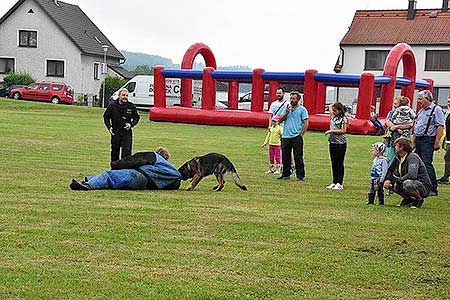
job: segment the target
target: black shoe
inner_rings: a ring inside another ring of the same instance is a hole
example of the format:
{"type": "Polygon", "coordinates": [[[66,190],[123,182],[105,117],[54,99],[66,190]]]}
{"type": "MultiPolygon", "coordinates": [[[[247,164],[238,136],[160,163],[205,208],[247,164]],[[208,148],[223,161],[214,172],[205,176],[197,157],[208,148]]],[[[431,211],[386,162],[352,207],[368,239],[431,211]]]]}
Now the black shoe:
{"type": "Polygon", "coordinates": [[[418,199],[418,201],[417,199],[411,207],[412,208],[421,208],[424,202],[424,199],[418,199]]]}
{"type": "Polygon", "coordinates": [[[410,198],[406,198],[408,199],[402,199],[402,201],[397,205],[398,207],[411,206],[414,202],[414,200],[410,198]]]}
{"type": "Polygon", "coordinates": [[[281,180],[285,179],[283,180],[289,180],[290,178],[290,176],[279,176],[281,177],[277,177],[277,179],[283,179],[281,180]]]}
{"type": "Polygon", "coordinates": [[[438,191],[437,190],[435,191],[430,191],[429,195],[427,196],[438,196],[438,191]]]}
{"type": "Polygon", "coordinates": [[[436,181],[438,182],[436,183],[441,184],[450,184],[449,179],[444,177],[442,177],[436,181]]]}
{"type": "Polygon", "coordinates": [[[87,183],[80,181],[77,179],[72,179],[72,181],[70,185],[70,188],[73,190],[82,190],[84,191],[91,190],[91,188],[87,183]]]}

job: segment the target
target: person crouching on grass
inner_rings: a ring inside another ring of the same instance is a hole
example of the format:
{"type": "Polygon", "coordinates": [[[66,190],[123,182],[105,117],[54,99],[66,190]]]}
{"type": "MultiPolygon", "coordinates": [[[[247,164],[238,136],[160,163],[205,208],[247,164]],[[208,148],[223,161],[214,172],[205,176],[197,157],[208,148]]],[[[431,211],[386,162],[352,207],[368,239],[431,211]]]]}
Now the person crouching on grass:
{"type": "Polygon", "coordinates": [[[411,206],[411,208],[418,208],[422,207],[425,198],[429,196],[432,186],[431,181],[424,163],[420,157],[416,153],[412,152],[412,144],[411,140],[405,137],[399,137],[394,143],[395,148],[397,155],[389,167],[384,184],[384,188],[389,189],[398,194],[403,198],[401,202],[398,206],[411,206]]]}
{"type": "Polygon", "coordinates": [[[375,196],[378,195],[378,205],[384,205],[384,194],[383,185],[384,179],[388,170],[389,164],[389,160],[384,155],[386,147],[383,143],[379,142],[372,145],[372,153],[374,157],[373,163],[370,172],[371,179],[370,184],[370,190],[368,194],[368,205],[374,205],[375,196]]]}
{"type": "Polygon", "coordinates": [[[343,190],[344,166],[344,162],[347,146],[347,142],[345,134],[347,129],[348,121],[346,115],[346,108],[342,103],[336,102],[330,106],[330,129],[324,133],[328,136],[330,157],[331,161],[333,177],[333,182],[325,188],[331,190],[343,190]]]}
{"type": "Polygon", "coordinates": [[[281,146],[282,128],[279,124],[280,115],[274,115],[271,120],[272,121],[268,132],[264,142],[261,146],[263,149],[269,143],[269,169],[264,173],[268,174],[273,173],[280,174],[281,170],[281,164],[280,160],[281,152],[281,146]]]}

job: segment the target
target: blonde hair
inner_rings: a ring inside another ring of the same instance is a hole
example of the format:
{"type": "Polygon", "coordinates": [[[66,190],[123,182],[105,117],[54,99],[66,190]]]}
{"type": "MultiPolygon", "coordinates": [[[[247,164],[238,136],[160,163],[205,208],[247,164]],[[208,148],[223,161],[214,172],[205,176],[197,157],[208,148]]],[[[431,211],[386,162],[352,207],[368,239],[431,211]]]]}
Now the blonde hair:
{"type": "Polygon", "coordinates": [[[163,147],[159,147],[156,149],[156,153],[157,153],[164,158],[164,159],[169,160],[170,156],[171,156],[169,151],[167,151],[169,150],[163,147]]]}
{"type": "Polygon", "coordinates": [[[408,97],[404,96],[397,96],[393,99],[395,100],[399,100],[399,106],[409,106],[410,104],[410,99],[408,97]]]}

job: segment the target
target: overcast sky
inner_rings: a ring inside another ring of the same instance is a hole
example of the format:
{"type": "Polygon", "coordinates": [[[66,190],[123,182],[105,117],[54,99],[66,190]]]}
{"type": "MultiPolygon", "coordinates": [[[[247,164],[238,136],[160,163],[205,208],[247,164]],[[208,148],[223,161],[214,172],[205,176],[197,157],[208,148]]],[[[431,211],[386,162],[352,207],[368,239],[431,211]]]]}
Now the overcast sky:
{"type": "MultiPolygon", "coordinates": [[[[356,9],[407,9],[408,0],[274,0],[163,0],[68,0],[64,2],[78,5],[91,19],[118,49],[158,55],[170,58],[176,63],[180,64],[184,53],[191,44],[198,42],[204,43],[212,49],[218,65],[246,65],[252,68],[262,68],[268,71],[303,71],[311,68],[323,72],[332,72],[339,52],[339,43],[350,25],[356,9]]],[[[442,0],[418,0],[417,8],[439,8],[442,4],[442,0]]],[[[5,14],[17,1],[13,0],[0,0],[0,15],[5,14]]],[[[200,56],[195,61],[204,61],[200,56]]]]}

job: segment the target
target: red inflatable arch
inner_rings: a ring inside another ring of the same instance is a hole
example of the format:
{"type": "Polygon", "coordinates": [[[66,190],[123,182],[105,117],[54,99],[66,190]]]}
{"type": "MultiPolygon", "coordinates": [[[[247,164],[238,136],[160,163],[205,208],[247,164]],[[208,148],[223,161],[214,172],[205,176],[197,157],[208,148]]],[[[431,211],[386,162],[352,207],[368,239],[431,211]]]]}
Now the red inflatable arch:
{"type": "MultiPolygon", "coordinates": [[[[182,62],[181,69],[192,69],[194,62],[195,58],[198,54],[202,55],[205,61],[207,67],[212,67],[213,69],[217,69],[216,61],[213,53],[211,49],[206,45],[202,43],[195,43],[189,47],[184,56],[182,62]]],[[[182,78],[181,81],[181,94],[180,105],[184,107],[192,107],[192,79],[182,78]]]]}
{"type": "Polygon", "coordinates": [[[325,113],[326,91],[327,86],[338,86],[358,88],[356,115],[349,118],[348,132],[364,134],[375,132],[375,128],[370,119],[370,106],[376,104],[378,86],[382,87],[379,115],[384,118],[392,108],[392,103],[396,88],[401,88],[401,94],[413,100],[415,88],[419,90],[425,89],[432,90],[434,81],[430,78],[416,79],[416,63],[412,48],[406,44],[398,44],[390,51],[385,64],[384,75],[375,76],[373,73],[365,72],[359,75],[351,74],[335,74],[319,73],[315,70],[311,69],[304,72],[267,72],[263,69],[255,69],[251,71],[238,71],[216,70],[216,62],[211,50],[208,46],[199,43],[191,46],[187,51],[183,59],[181,70],[164,70],[164,66],[155,66],[154,71],[154,92],[155,106],[150,109],[149,118],[154,121],[164,121],[202,124],[267,127],[268,121],[268,114],[264,110],[264,90],[267,82],[269,86],[269,92],[271,101],[275,98],[276,90],[280,83],[296,83],[304,86],[304,105],[310,114],[309,123],[309,129],[325,131],[329,128],[329,115],[325,113]],[[182,78],[181,95],[181,107],[166,107],[166,89],[165,82],[165,78],[182,78]],[[237,110],[239,82],[252,83],[251,111],[237,110]],[[228,82],[228,109],[216,109],[216,81],[223,81],[228,82]],[[200,109],[192,107],[192,79],[202,79],[202,105],[200,109]],[[207,66],[203,71],[191,69],[197,54],[202,54],[206,62],[207,66]],[[403,77],[396,77],[398,66],[403,61],[403,77]]]}
{"type": "Polygon", "coordinates": [[[384,75],[391,76],[391,82],[382,86],[379,113],[380,117],[385,117],[392,108],[393,101],[396,83],[396,75],[400,61],[403,61],[403,77],[409,78],[411,80],[411,84],[403,88],[402,89],[402,95],[408,97],[411,101],[411,106],[413,101],[416,78],[416,63],[414,53],[412,49],[408,44],[400,43],[393,47],[388,56],[384,68],[384,75]]]}

